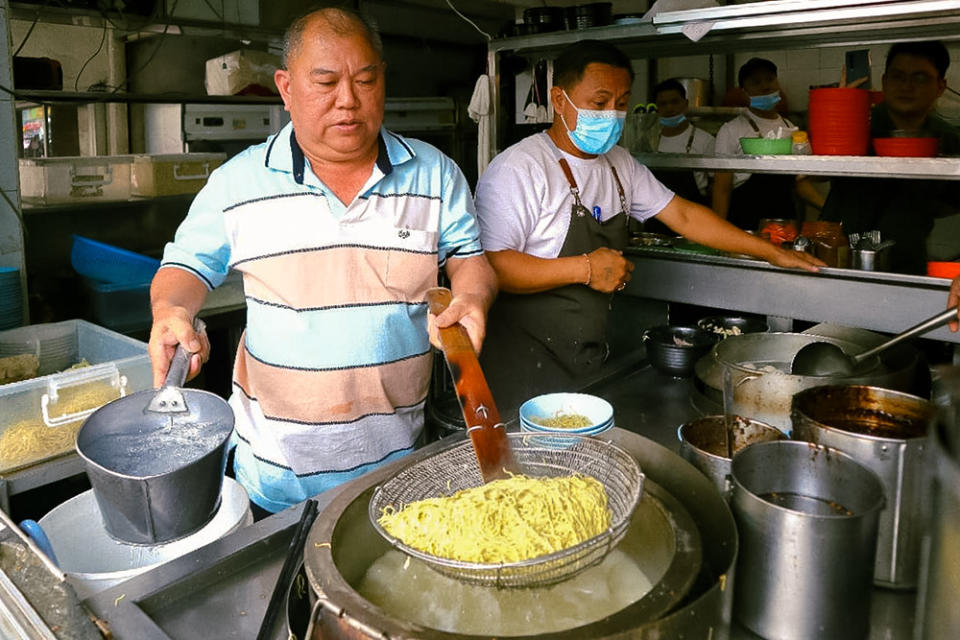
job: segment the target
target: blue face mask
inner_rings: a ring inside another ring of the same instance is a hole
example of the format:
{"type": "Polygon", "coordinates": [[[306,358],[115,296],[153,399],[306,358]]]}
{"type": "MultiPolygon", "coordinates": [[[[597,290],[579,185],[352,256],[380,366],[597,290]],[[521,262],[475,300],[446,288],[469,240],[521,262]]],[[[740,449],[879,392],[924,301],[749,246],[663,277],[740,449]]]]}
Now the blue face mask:
{"type": "Polygon", "coordinates": [[[567,133],[574,145],[584,153],[598,155],[606,153],[617,143],[621,136],[623,129],[626,115],[626,111],[610,110],[597,111],[577,108],[564,90],[564,96],[577,112],[577,121],[575,129],[570,130],[561,112],[560,115],[564,125],[568,129],[567,133]]]}
{"type": "Polygon", "coordinates": [[[782,100],[778,91],[770,94],[750,97],[750,106],[755,109],[762,111],[771,111],[782,100]]]}
{"type": "Polygon", "coordinates": [[[670,117],[660,117],[659,120],[662,126],[671,128],[676,127],[683,123],[686,119],[685,114],[680,114],[670,117]]]}

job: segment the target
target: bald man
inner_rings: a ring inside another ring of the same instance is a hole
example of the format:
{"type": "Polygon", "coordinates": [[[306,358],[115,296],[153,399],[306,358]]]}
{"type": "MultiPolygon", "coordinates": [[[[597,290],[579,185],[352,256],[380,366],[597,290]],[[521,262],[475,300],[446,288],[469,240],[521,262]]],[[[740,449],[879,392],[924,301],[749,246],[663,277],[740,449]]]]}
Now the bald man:
{"type": "Polygon", "coordinates": [[[243,274],[248,322],[236,356],[231,404],[236,416],[234,469],[255,506],[274,513],[412,451],[421,434],[431,368],[425,290],[436,285],[439,267],[450,276],[453,299],[447,311],[431,321],[431,328],[462,322],[478,351],[484,335],[486,312],[496,292],[496,279],[483,253],[469,187],[456,165],[434,147],[384,130],[385,67],[379,35],[358,13],[327,7],[294,21],[285,36],[284,65],[274,78],[292,122],[262,144],[247,149],[213,173],[168,247],[151,289],[154,322],[149,343],[155,384],[161,384],[177,343],[192,351],[191,376],[208,356],[209,346],[191,327],[208,291],[221,283],[231,268],[243,274]]]}

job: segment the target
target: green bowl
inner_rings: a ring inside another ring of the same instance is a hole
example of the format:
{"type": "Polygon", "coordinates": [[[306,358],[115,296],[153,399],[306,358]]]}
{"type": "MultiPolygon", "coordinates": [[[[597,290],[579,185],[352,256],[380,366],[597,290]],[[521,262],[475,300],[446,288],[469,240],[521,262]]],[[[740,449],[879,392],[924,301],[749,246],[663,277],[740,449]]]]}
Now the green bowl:
{"type": "Polygon", "coordinates": [[[740,138],[740,145],[745,154],[752,155],[783,155],[792,153],[792,138],[774,139],[758,138],[754,137],[752,138],[740,138]]]}

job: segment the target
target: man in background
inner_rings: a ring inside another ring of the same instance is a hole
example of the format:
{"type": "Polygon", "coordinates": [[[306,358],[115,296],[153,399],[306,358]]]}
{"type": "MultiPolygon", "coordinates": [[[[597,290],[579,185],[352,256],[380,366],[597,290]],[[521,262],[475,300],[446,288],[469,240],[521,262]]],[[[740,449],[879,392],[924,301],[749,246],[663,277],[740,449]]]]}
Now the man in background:
{"type": "MultiPolygon", "coordinates": [[[[899,273],[926,274],[926,243],[936,218],[960,213],[960,184],[954,181],[875,178],[834,178],[821,218],[825,220],[841,222],[846,235],[879,229],[882,239],[896,242],[891,251],[891,270],[899,273]]],[[[955,128],[934,113],[936,102],[946,89],[946,72],[950,62],[949,52],[940,41],[898,43],[892,45],[888,53],[882,82],[884,98],[871,112],[871,138],[883,138],[899,135],[939,138],[939,155],[960,155],[960,135],[955,128]]]]}
{"type": "MultiPolygon", "coordinates": [[[[760,220],[764,218],[797,219],[797,209],[794,203],[794,193],[817,208],[823,207],[823,198],[806,177],[777,174],[761,174],[716,172],[711,204],[714,212],[742,229],[756,231],[760,220]]],[[[749,97],[750,106],[735,118],[722,126],[716,137],[715,151],[718,156],[744,156],[739,138],[761,137],[789,138],[797,126],[775,111],[781,97],[776,65],[770,59],[752,58],[739,68],[738,83],[749,97]]]]}

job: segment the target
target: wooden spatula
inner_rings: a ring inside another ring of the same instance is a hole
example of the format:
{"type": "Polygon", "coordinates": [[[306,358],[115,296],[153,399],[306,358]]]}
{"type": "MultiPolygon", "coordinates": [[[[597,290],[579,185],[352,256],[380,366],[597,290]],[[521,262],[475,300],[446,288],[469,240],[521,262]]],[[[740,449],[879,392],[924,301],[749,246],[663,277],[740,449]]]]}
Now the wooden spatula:
{"type": "MultiPolygon", "coordinates": [[[[439,335],[446,361],[455,385],[456,393],[475,452],[480,470],[485,482],[505,477],[507,471],[514,473],[518,472],[511,453],[505,427],[501,420],[469,337],[463,326],[458,323],[450,327],[439,329],[439,335]]],[[[428,290],[426,297],[430,312],[438,316],[449,306],[452,296],[449,289],[438,287],[428,290]]]]}

